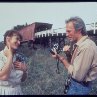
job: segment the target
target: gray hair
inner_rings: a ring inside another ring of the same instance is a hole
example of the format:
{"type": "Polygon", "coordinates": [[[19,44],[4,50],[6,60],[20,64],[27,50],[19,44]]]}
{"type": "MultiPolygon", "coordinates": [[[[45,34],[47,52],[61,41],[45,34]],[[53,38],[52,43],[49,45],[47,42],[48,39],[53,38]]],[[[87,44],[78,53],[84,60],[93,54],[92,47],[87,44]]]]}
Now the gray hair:
{"type": "Polygon", "coordinates": [[[70,19],[66,20],[66,24],[70,22],[73,22],[74,27],[76,31],[81,30],[82,35],[86,35],[87,34],[86,29],[86,27],[84,21],[79,17],[71,17],[70,19]]]}

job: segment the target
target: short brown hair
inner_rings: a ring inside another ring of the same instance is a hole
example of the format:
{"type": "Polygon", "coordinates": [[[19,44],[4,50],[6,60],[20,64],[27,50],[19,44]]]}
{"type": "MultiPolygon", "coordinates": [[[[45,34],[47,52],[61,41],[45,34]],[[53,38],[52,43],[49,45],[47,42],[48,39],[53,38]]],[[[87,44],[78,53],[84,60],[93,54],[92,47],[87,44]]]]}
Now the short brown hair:
{"type": "Polygon", "coordinates": [[[4,43],[6,46],[6,39],[7,35],[9,37],[11,37],[15,34],[19,36],[22,41],[22,37],[17,30],[10,30],[6,31],[6,33],[4,35],[4,43]]]}
{"type": "Polygon", "coordinates": [[[87,35],[86,27],[84,22],[80,17],[76,16],[77,17],[72,17],[67,20],[66,19],[66,24],[70,22],[73,22],[74,27],[76,31],[81,30],[81,32],[83,36],[86,35],[87,35]]]}

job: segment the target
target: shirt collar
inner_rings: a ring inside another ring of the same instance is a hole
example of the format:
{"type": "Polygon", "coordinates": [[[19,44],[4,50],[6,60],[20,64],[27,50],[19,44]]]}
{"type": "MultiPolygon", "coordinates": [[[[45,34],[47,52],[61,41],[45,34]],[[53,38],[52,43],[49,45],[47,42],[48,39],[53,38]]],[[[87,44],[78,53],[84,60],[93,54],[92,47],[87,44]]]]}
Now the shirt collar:
{"type": "Polygon", "coordinates": [[[88,35],[84,36],[75,44],[78,46],[84,41],[90,37],[86,36],[88,35]]]}

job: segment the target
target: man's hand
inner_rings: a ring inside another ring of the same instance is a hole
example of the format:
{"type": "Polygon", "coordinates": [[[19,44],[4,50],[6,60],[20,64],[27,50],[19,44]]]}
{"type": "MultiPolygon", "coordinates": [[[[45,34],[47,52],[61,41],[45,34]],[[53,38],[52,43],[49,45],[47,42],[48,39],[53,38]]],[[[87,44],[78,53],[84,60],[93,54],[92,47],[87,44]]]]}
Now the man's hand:
{"type": "Polygon", "coordinates": [[[63,50],[64,52],[69,51],[70,51],[70,46],[69,45],[65,45],[63,48],[63,50]]]}
{"type": "MultiPolygon", "coordinates": [[[[63,63],[67,70],[69,66],[69,65],[68,61],[62,56],[58,54],[57,53],[55,49],[52,51],[56,54],[51,56],[54,57],[52,58],[58,59],[63,63]]],[[[65,50],[67,51],[68,50],[70,49],[67,49],[71,47],[69,46],[64,47],[67,48],[65,50]]]]}
{"type": "Polygon", "coordinates": [[[52,57],[56,59],[57,59],[57,53],[55,49],[53,49],[53,51],[55,54],[54,56],[52,53],[52,57]]]}
{"type": "Polygon", "coordinates": [[[27,66],[21,62],[16,61],[12,64],[14,64],[14,66],[17,70],[21,70],[25,72],[26,70],[27,72],[27,66]]]}

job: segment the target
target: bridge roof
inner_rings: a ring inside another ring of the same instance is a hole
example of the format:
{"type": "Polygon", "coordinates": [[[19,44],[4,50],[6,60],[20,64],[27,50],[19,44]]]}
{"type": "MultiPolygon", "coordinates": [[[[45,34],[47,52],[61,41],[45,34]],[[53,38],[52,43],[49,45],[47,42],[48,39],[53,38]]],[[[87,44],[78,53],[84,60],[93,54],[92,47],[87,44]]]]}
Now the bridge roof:
{"type": "Polygon", "coordinates": [[[31,24],[35,24],[35,32],[37,32],[47,30],[51,29],[53,24],[46,23],[40,22],[35,22],[31,24]]]}

